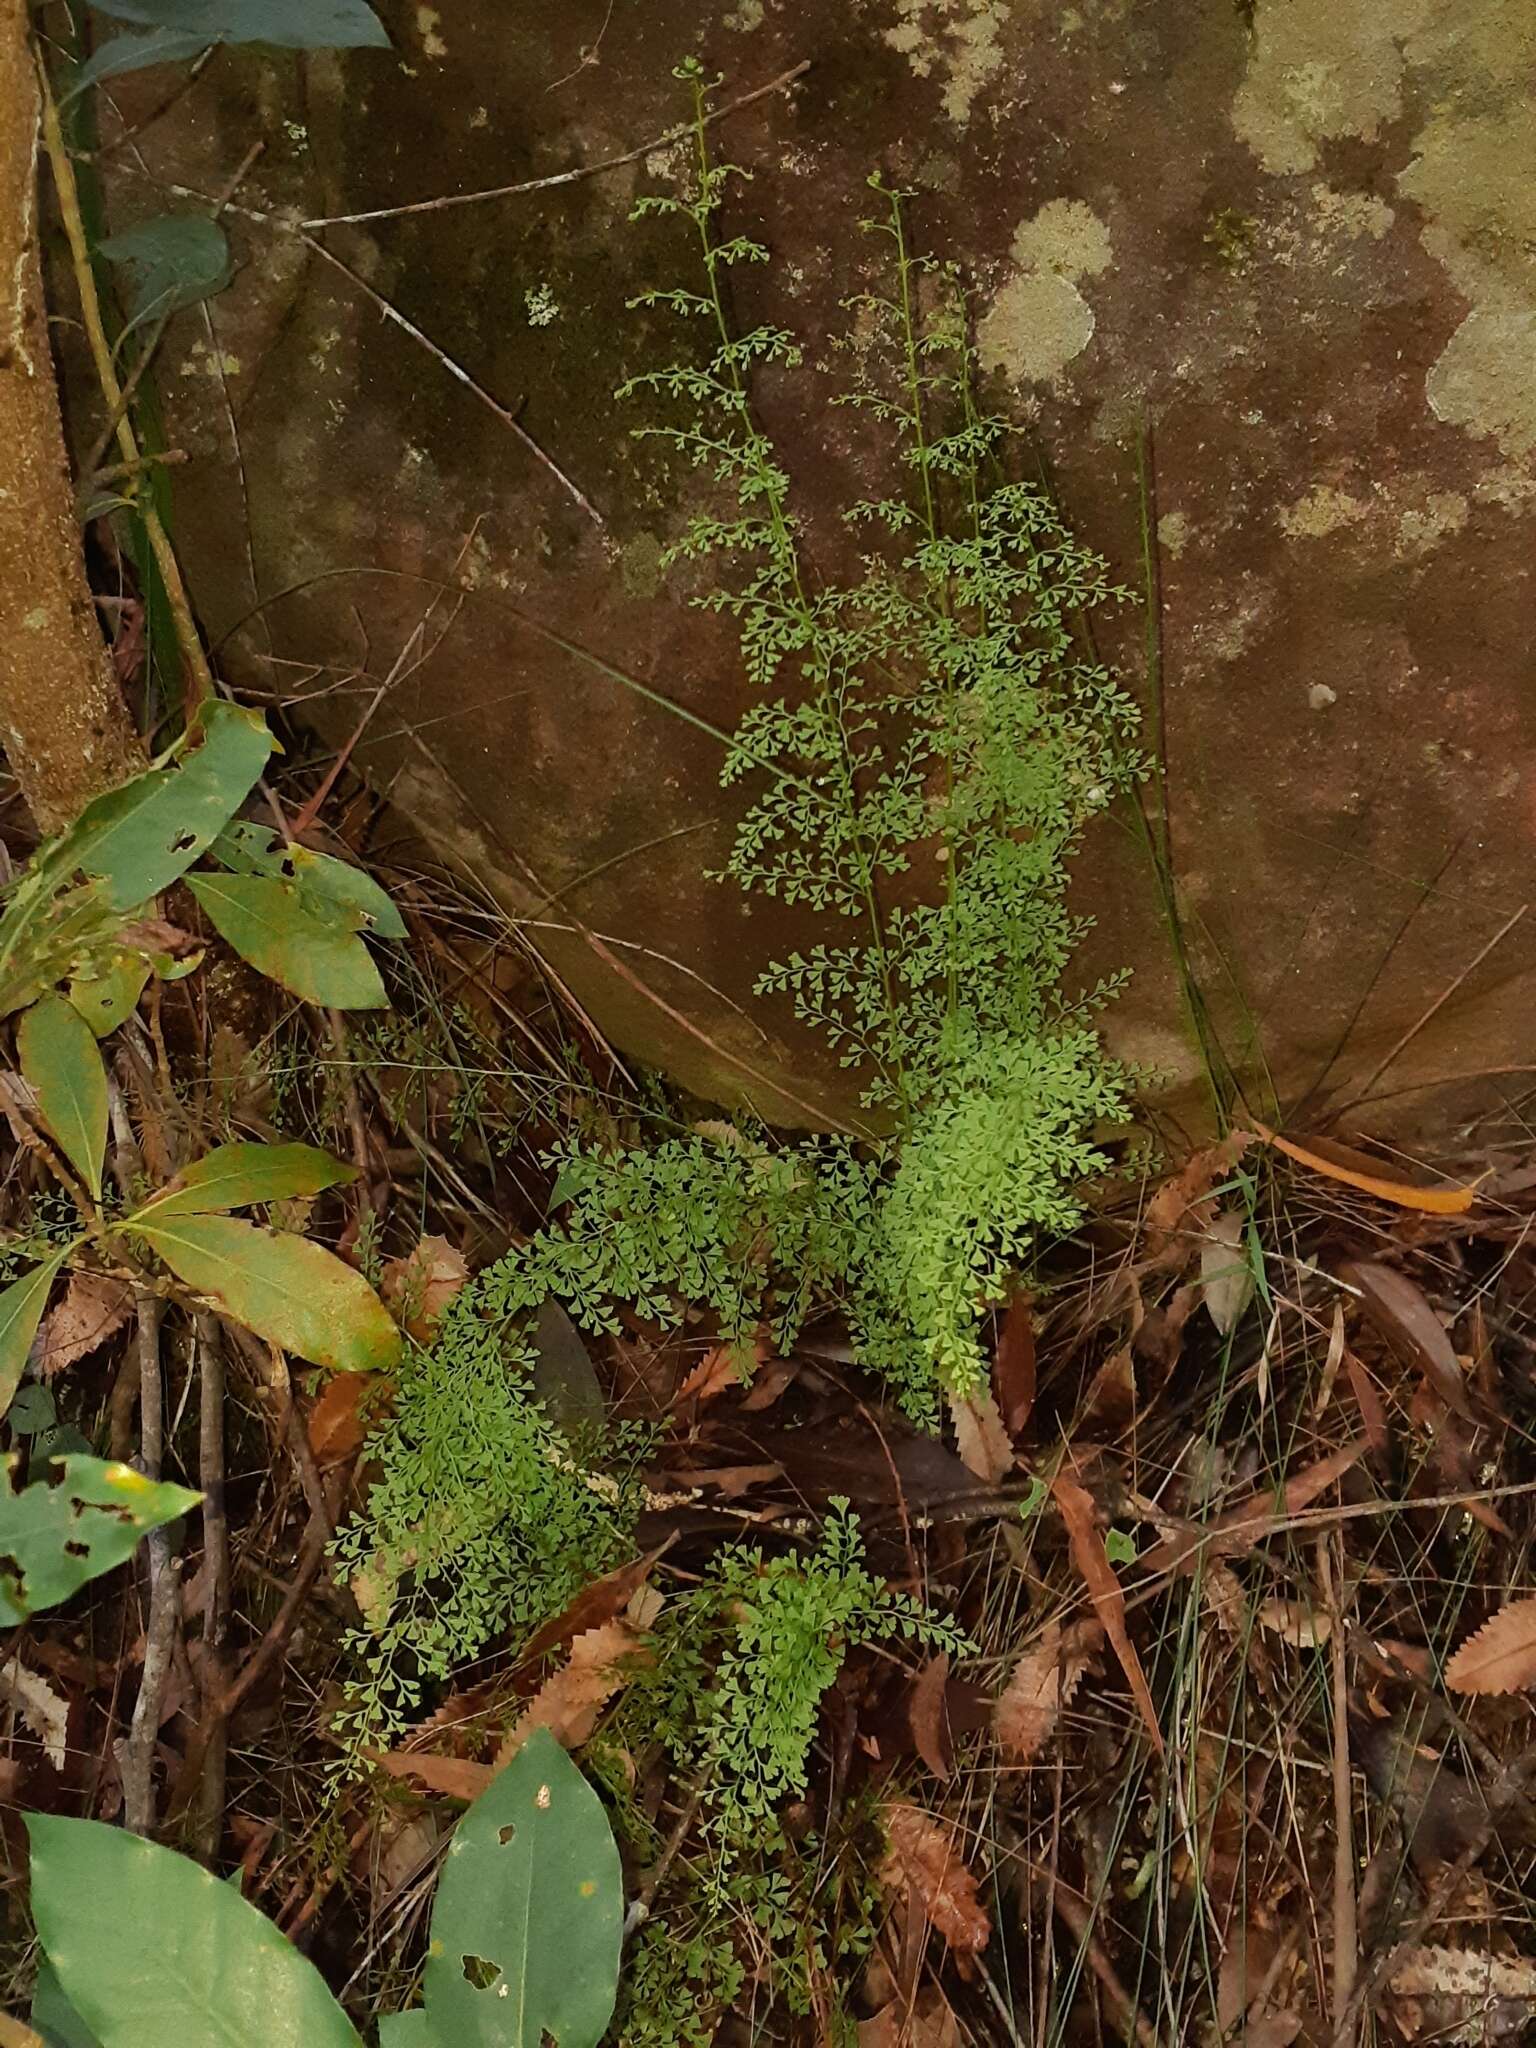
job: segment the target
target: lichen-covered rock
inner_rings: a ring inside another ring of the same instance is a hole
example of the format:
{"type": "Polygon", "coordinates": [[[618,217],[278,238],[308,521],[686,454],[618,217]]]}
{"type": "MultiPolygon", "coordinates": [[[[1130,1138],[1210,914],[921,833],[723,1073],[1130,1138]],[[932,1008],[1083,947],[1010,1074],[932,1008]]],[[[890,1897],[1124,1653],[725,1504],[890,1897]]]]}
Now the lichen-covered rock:
{"type": "MultiPolygon", "coordinates": [[[[726,115],[717,139],[757,174],[732,205],[778,261],[735,278],[742,311],[803,329],[817,358],[875,257],[859,225],[871,167],[913,188],[917,234],[970,277],[988,394],[1026,427],[1020,463],[1048,470],[1080,531],[1139,587],[1145,510],[1162,598],[1155,622],[1173,850],[1188,942],[1240,1060],[1264,1059],[1287,1100],[1374,1095],[1376,1117],[1405,1129],[1436,1078],[1524,1061],[1536,922],[1511,927],[1382,1074],[1380,1060],[1502,930],[1528,893],[1536,815],[1536,372],[1536,11],[1520,0],[1200,0],[1149,10],[1122,0],[730,0],[436,9],[382,0],[395,51],[294,58],[227,52],[108,169],[114,224],[157,205],[140,172],[217,193],[256,139],[268,145],[237,194],[240,277],[210,309],[175,321],[162,360],[171,438],[194,457],[176,476],[177,536],[226,667],[303,699],[336,737],[391,678],[358,756],[433,844],[527,929],[618,1043],[709,1095],[750,1098],[786,1121],[845,1116],[848,1082],[749,993],[756,966],[786,944],[785,921],[702,879],[730,832],[715,740],[624,683],[619,671],[724,728],[748,700],[731,637],[658,568],[699,486],[671,469],[610,393],[674,342],[627,297],[683,273],[690,253],[677,222],[626,223],[631,200],[677,170],[676,146],[629,156],[679,115],[672,64],[697,51],[734,99],[803,64],[799,79],[726,115]],[[506,197],[329,225],[335,218],[543,180],[506,197]]],[[[1195,1075],[1152,874],[1134,834],[1105,828],[1084,859],[1080,896],[1099,921],[1084,973],[1129,961],[1137,974],[1109,1034],[1182,1085],[1195,1075]]],[[[760,398],[799,485],[814,547],[837,548],[836,512],[879,474],[864,420],[825,403],[833,384],[813,372],[764,380],[760,398]]],[[[1101,642],[1145,688],[1146,617],[1099,620],[1101,642]]],[[[164,81],[123,81],[124,110],[155,105],[164,81]]]]}

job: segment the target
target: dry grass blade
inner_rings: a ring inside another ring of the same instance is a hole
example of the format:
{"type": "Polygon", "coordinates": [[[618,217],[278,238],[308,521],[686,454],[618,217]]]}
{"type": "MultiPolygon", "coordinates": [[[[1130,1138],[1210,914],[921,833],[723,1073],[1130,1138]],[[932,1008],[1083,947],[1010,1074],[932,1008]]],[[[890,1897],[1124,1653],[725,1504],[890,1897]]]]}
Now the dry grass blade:
{"type": "Polygon", "coordinates": [[[1104,1638],[1103,1624],[1092,1618],[1062,1629],[1058,1621],[1050,1621],[1038,1642],[1021,1656],[995,1706],[993,1724],[995,1736],[1010,1761],[1019,1765],[1031,1763],[1053,1735],[1061,1713],[1073,1698],[1093,1654],[1104,1638]]]}
{"type": "Polygon", "coordinates": [[[905,1802],[893,1802],[884,1808],[883,1818],[889,1851],[879,1874],[886,1887],[915,1897],[936,1930],[950,1947],[967,1954],[984,1950],[991,1938],[991,1919],[979,1899],[977,1881],[956,1847],[957,1823],[944,1822],[905,1802]]]}
{"type": "Polygon", "coordinates": [[[1477,1196],[1473,1187],[1426,1188],[1380,1176],[1352,1162],[1357,1156],[1324,1140],[1313,1140],[1306,1146],[1285,1138],[1259,1124],[1256,1134],[1288,1157],[1313,1172],[1397,1206],[1429,1214],[1452,1215],[1467,1213],[1477,1196]]]}
{"type": "Polygon", "coordinates": [[[1088,1590],[1096,1613],[1110,1639],[1157,1752],[1163,1756],[1165,1747],[1150,1690],[1126,1625],[1124,1594],[1109,1561],[1095,1522],[1092,1496],[1072,1478],[1059,1473],[1052,1482],[1052,1490],[1066,1526],[1074,1560],[1088,1590]]]}
{"type": "Polygon", "coordinates": [[[1445,1682],[1458,1691],[1476,1694],[1502,1694],[1536,1687],[1536,1595],[1512,1602],[1463,1642],[1446,1667],[1445,1682]]]}

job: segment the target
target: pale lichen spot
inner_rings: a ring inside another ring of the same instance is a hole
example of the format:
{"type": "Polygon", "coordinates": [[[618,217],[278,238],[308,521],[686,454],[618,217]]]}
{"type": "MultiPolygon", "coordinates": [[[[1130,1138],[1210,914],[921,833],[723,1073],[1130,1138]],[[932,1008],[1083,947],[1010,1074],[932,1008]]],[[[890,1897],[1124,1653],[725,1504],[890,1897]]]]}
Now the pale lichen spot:
{"type": "Polygon", "coordinates": [[[1464,528],[1470,515],[1468,501],[1459,492],[1430,492],[1421,505],[1407,508],[1399,515],[1398,536],[1400,552],[1424,555],[1464,528]]]}
{"type": "Polygon", "coordinates": [[[441,15],[437,9],[426,5],[417,6],[415,19],[423,53],[429,59],[437,60],[447,55],[447,44],[440,33],[441,15]]]}
{"type": "Polygon", "coordinates": [[[1287,5],[1267,8],[1262,32],[1250,39],[1246,74],[1232,105],[1233,128],[1268,171],[1280,174],[1312,171],[1323,143],[1351,138],[1372,140],[1401,112],[1404,63],[1402,43],[1420,24],[1433,0],[1287,0],[1287,5]]]}
{"type": "Polygon", "coordinates": [[[897,20],[882,33],[885,44],[905,56],[914,75],[922,79],[937,74],[945,80],[942,101],[945,115],[958,126],[965,126],[984,87],[1001,71],[1005,59],[1000,36],[1011,12],[1006,0],[895,0],[897,20]]]}
{"type": "Polygon", "coordinates": [[[1368,503],[1332,486],[1318,485],[1292,504],[1281,509],[1278,516],[1283,531],[1292,538],[1323,538],[1364,519],[1371,508],[1368,503]]]}
{"type": "Polygon", "coordinates": [[[1159,544],[1170,554],[1177,558],[1181,555],[1190,537],[1190,524],[1186,514],[1180,511],[1172,511],[1162,516],[1158,521],[1156,533],[1159,544]]]}
{"type": "Polygon", "coordinates": [[[541,1811],[549,1810],[551,1803],[551,1787],[546,1783],[539,1786],[534,1802],[537,1809],[541,1811]]]}
{"type": "Polygon", "coordinates": [[[978,357],[983,367],[999,369],[1020,382],[1054,383],[1069,363],[1086,348],[1095,330],[1095,314],[1075,281],[1107,270],[1113,255],[1109,230],[1084,202],[1060,198],[1050,202],[1017,228],[1011,249],[1019,273],[1001,289],[977,329],[978,357]]]}

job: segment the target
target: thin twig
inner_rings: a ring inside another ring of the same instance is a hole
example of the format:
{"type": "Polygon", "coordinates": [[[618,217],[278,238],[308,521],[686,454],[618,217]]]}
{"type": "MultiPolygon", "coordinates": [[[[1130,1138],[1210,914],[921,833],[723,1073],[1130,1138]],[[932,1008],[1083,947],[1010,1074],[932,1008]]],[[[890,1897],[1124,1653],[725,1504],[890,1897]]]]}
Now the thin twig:
{"type": "Polygon", "coordinates": [[[1358,1960],[1358,1927],[1352,1823],[1353,1809],[1349,1737],[1345,1618],[1342,1605],[1342,1538],[1319,1535],[1316,1546],[1318,1570],[1325,1610],[1331,1617],[1331,1659],[1333,1738],[1334,1851],[1332,2015],[1340,2048],[1353,2048],[1355,2025],[1349,2016],[1358,1960]]]}
{"type": "MultiPolygon", "coordinates": [[[[149,1577],[149,1613],[142,1674],[129,1732],[120,1754],[125,1828],[147,1837],[155,1825],[154,1759],[164,1689],[170,1668],[177,1599],[176,1574],[171,1554],[169,1530],[154,1528],[146,1540],[149,1577]]],[[[159,1480],[163,1455],[163,1396],[160,1341],[163,1302],[149,1288],[136,1289],[137,1335],[140,1379],[141,1451],[137,1464],[147,1479],[159,1480]]]]}

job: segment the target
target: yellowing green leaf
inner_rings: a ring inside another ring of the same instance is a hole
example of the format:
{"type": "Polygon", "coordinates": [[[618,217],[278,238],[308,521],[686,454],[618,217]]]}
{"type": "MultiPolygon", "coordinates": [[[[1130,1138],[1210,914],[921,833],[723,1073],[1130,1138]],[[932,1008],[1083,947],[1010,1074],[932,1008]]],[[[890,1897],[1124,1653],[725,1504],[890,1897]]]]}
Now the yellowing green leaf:
{"type": "Polygon", "coordinates": [[[9,1485],[18,1461],[8,1460],[0,1494],[0,1626],[15,1627],[32,1614],[60,1603],[83,1585],[128,1559],[143,1534],[189,1511],[202,1496],[175,1485],[151,1482],[127,1465],[73,1455],[62,1461],[62,1478],[55,1484],[42,1479],[14,1493],[9,1485]]]}
{"type": "Polygon", "coordinates": [[[261,1336],[314,1363],[338,1370],[387,1370],[397,1362],[402,1346],[402,1336],[368,1281],[323,1247],[297,1236],[265,1229],[240,1219],[215,1215],[151,1215],[133,1219],[132,1227],[183,1283],[261,1336]]]}
{"type": "Polygon", "coordinates": [[[135,1229],[151,1218],[158,1224],[173,1216],[217,1213],[257,1203],[270,1203],[318,1193],[356,1178],[356,1169],[316,1147],[297,1143],[274,1145],[240,1142],[220,1146],[187,1167],[128,1220],[135,1229]]]}
{"type": "Polygon", "coordinates": [[[320,918],[306,907],[298,884],[267,876],[204,873],[189,877],[188,886],[221,936],[252,965],[297,996],[324,1006],[345,1009],[387,1008],[388,1000],[377,970],[356,930],[361,914],[346,922],[320,918]]]}
{"type": "Polygon", "coordinates": [[[53,1280],[71,1248],[62,1247],[0,1293],[0,1414],[8,1407],[22,1376],[53,1280]]]}
{"type": "Polygon", "coordinates": [[[88,978],[78,976],[69,983],[68,998],[98,1039],[104,1038],[121,1025],[134,1010],[151,973],[149,962],[138,954],[123,954],[88,978]]]}
{"type": "Polygon", "coordinates": [[[43,1122],[96,1202],[100,1201],[108,1116],[107,1077],[92,1029],[71,1003],[57,995],[46,995],[23,1014],[17,1032],[22,1074],[34,1093],[43,1122]]]}

